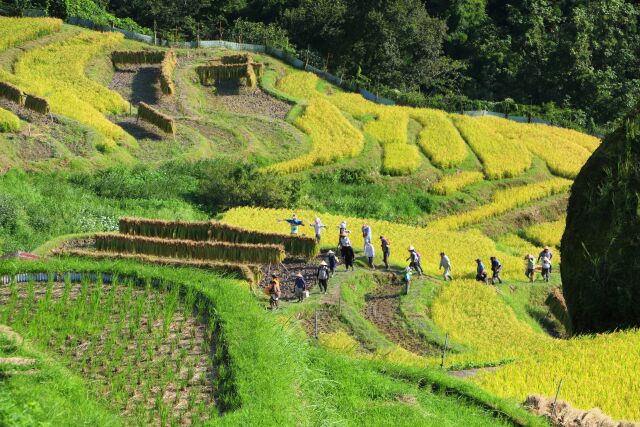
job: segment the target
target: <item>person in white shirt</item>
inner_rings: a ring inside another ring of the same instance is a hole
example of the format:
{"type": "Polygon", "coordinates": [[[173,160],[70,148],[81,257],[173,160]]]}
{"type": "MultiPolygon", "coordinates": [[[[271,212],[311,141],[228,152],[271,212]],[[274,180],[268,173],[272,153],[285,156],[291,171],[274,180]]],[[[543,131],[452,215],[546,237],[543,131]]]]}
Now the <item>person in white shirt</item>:
{"type": "Polygon", "coordinates": [[[364,253],[365,255],[368,259],[368,264],[371,269],[375,269],[374,263],[375,251],[373,244],[369,241],[368,240],[365,244],[364,249],[364,253]]]}
{"type": "Polygon", "coordinates": [[[444,269],[443,275],[444,281],[450,280],[453,281],[453,278],[451,274],[452,267],[451,264],[449,257],[443,252],[440,253],[441,258],[440,265],[440,269],[444,269]]]}
{"type": "Polygon", "coordinates": [[[315,233],[316,242],[319,244],[321,240],[321,233],[323,228],[327,227],[321,222],[320,218],[316,217],[313,223],[313,226],[315,233]]]}

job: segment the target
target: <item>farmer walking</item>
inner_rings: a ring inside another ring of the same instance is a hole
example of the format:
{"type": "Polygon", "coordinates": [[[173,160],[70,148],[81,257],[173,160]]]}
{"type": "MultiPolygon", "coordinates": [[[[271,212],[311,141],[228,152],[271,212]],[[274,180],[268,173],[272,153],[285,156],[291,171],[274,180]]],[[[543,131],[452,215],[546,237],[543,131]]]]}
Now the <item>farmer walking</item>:
{"type": "Polygon", "coordinates": [[[281,291],[279,279],[277,273],[272,273],[272,279],[269,286],[268,290],[270,297],[270,308],[273,310],[279,308],[279,300],[281,296],[281,291]]]}
{"type": "Polygon", "coordinates": [[[293,214],[291,218],[285,219],[279,219],[276,221],[280,222],[284,221],[290,224],[290,235],[293,236],[298,236],[299,234],[299,227],[304,225],[303,221],[299,220],[295,214],[293,214]]]}
{"type": "Polygon", "coordinates": [[[494,284],[498,281],[498,283],[502,284],[502,280],[500,276],[502,270],[502,266],[499,260],[495,257],[490,257],[491,262],[492,278],[491,280],[493,285],[494,284]]]}
{"type": "Polygon", "coordinates": [[[330,273],[330,277],[333,277],[334,274],[338,263],[339,263],[338,259],[336,256],[334,251],[330,250],[327,253],[327,257],[328,265],[330,273]]]}
{"type": "Polygon", "coordinates": [[[321,222],[320,218],[316,217],[313,223],[313,227],[315,232],[315,238],[317,243],[319,244],[321,240],[321,233],[323,228],[327,227],[321,222]]]}
{"type": "Polygon", "coordinates": [[[344,220],[340,223],[339,228],[339,235],[351,233],[350,232],[347,228],[347,222],[344,220]]]}
{"type": "Polygon", "coordinates": [[[364,246],[364,253],[368,260],[368,264],[370,269],[375,270],[374,261],[375,254],[375,250],[373,244],[369,241],[367,241],[364,246]]]}
{"type": "Polygon", "coordinates": [[[383,256],[383,261],[387,270],[389,270],[390,245],[389,241],[383,236],[381,235],[380,237],[383,256]]]}
{"type": "Polygon", "coordinates": [[[476,258],[477,268],[476,280],[485,284],[488,284],[488,275],[485,269],[485,267],[481,260],[476,258]]]}
{"type": "Polygon", "coordinates": [[[527,254],[524,258],[525,262],[526,260],[525,275],[528,279],[529,278],[530,283],[534,283],[534,277],[535,271],[536,261],[533,255],[531,254],[527,254]]]}
{"type": "Polygon", "coordinates": [[[410,262],[409,267],[413,268],[419,276],[423,276],[423,271],[421,267],[421,257],[419,253],[415,250],[414,246],[409,246],[408,250],[409,252],[409,257],[405,260],[410,262]]]}
{"type": "Polygon", "coordinates": [[[371,227],[367,224],[365,224],[361,227],[363,239],[365,244],[368,243],[372,242],[372,231],[371,227]]]}
{"type": "Polygon", "coordinates": [[[345,263],[345,265],[347,272],[350,267],[352,271],[354,271],[353,260],[354,262],[355,254],[350,240],[346,234],[341,234],[340,241],[339,245],[341,249],[341,253],[345,263]]]}
{"type": "Polygon", "coordinates": [[[545,282],[549,282],[552,266],[551,260],[548,256],[543,256],[541,259],[541,268],[542,266],[541,273],[543,278],[545,282]]]}
{"type": "Polygon", "coordinates": [[[537,261],[540,262],[542,258],[547,257],[549,261],[550,262],[551,262],[553,257],[553,253],[550,249],[549,246],[545,246],[541,252],[539,254],[537,261]]]}
{"type": "Polygon", "coordinates": [[[303,302],[305,294],[306,289],[307,291],[307,286],[303,276],[301,273],[297,273],[295,277],[296,277],[294,285],[294,290],[296,298],[297,296],[298,302],[303,302]]]}
{"type": "Polygon", "coordinates": [[[445,282],[448,280],[454,281],[453,280],[451,273],[452,268],[451,263],[449,257],[443,252],[440,253],[441,258],[440,265],[440,269],[443,269],[443,278],[445,282]]]}
{"type": "Polygon", "coordinates": [[[410,288],[411,282],[412,270],[409,266],[405,268],[405,269],[402,280],[403,280],[404,286],[404,295],[408,295],[410,288]]]}
{"type": "Polygon", "coordinates": [[[324,260],[320,264],[317,275],[318,283],[321,292],[325,294],[327,293],[328,283],[330,272],[328,265],[324,260]]]}

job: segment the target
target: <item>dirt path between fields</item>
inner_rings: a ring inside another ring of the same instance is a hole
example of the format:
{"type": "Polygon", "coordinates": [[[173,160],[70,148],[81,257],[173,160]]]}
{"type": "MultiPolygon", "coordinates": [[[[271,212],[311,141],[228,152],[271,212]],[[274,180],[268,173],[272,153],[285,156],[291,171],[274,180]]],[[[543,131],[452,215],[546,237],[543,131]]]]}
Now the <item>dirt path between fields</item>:
{"type": "Polygon", "coordinates": [[[417,334],[409,329],[401,317],[400,308],[400,300],[403,290],[403,286],[395,274],[375,275],[380,284],[374,292],[366,296],[367,302],[367,306],[365,310],[365,318],[375,325],[389,340],[406,349],[416,354],[424,356],[439,355],[439,349],[435,346],[429,343],[417,334]]]}

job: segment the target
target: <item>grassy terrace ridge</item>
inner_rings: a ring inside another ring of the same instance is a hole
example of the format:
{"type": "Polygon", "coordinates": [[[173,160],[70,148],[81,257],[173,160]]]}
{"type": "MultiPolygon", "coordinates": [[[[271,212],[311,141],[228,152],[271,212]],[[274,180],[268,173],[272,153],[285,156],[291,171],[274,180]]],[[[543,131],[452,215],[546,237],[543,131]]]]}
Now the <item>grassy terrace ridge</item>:
{"type": "Polygon", "coordinates": [[[214,425],[245,425],[259,419],[263,425],[312,425],[323,420],[339,421],[348,425],[359,425],[364,418],[375,426],[394,419],[402,425],[413,425],[417,422],[438,425],[467,420],[468,425],[544,425],[541,419],[532,416],[512,403],[491,396],[468,384],[432,370],[395,367],[382,363],[357,361],[310,346],[294,329],[270,320],[271,315],[256,304],[244,283],[193,270],[151,267],[129,262],[98,262],[79,259],[55,259],[35,262],[3,262],[0,266],[0,274],[39,273],[48,271],[86,273],[107,273],[146,280],[157,279],[196,290],[214,304],[216,319],[220,325],[228,353],[232,382],[226,384],[219,397],[234,403],[234,409],[227,410],[223,416],[210,419],[208,423],[214,425]],[[425,420],[421,408],[422,404],[432,414],[425,420]],[[230,389],[237,397],[223,395],[230,389]],[[452,393],[464,399],[446,397],[452,393]]]}

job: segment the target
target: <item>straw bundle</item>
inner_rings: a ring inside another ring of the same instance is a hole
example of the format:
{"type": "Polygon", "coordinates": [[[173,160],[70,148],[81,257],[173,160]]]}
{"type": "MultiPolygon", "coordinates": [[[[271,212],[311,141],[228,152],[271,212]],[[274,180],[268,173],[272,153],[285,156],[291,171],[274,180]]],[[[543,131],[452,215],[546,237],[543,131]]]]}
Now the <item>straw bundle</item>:
{"type": "Polygon", "coordinates": [[[0,82],[0,97],[7,99],[15,103],[22,105],[24,101],[24,94],[22,90],[16,86],[10,83],[6,82],[0,82]]]}
{"type": "Polygon", "coordinates": [[[51,110],[49,103],[47,99],[28,94],[27,93],[24,106],[26,108],[44,115],[49,114],[51,110]]]}
{"type": "Polygon", "coordinates": [[[165,52],[157,50],[158,51],[148,50],[142,50],[140,51],[116,51],[112,52],[111,57],[112,63],[114,64],[159,64],[163,62],[165,58],[165,52]]]}
{"type": "Polygon", "coordinates": [[[140,102],[138,109],[138,113],[137,118],[150,123],[164,131],[165,133],[175,135],[176,127],[175,120],[171,117],[162,113],[154,108],[143,102],[140,102]]]}
{"type": "Polygon", "coordinates": [[[172,95],[175,93],[175,89],[173,81],[173,72],[176,65],[177,61],[175,54],[172,50],[167,51],[161,63],[160,85],[162,90],[163,94],[168,95],[172,95]]]}

